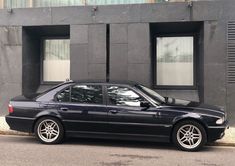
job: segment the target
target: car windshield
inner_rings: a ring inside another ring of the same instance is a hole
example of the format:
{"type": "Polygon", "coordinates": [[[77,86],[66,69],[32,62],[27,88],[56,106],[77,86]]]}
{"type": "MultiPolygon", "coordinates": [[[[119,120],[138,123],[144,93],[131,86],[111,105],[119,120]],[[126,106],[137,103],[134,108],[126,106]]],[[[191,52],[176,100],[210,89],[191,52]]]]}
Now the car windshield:
{"type": "Polygon", "coordinates": [[[156,100],[161,103],[165,103],[165,98],[164,97],[160,95],[156,92],[153,90],[146,87],[142,85],[137,85],[136,87],[142,91],[143,92],[150,96],[152,98],[156,100]]]}

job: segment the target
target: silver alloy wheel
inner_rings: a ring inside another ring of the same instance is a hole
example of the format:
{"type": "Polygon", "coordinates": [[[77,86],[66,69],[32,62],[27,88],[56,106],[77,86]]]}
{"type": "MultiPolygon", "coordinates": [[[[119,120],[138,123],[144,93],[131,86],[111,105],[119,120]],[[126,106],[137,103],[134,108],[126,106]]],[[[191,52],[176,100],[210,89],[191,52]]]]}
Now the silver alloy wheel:
{"type": "Polygon", "coordinates": [[[58,137],[60,133],[60,130],[58,124],[54,121],[50,119],[46,119],[44,120],[38,125],[37,132],[40,139],[45,142],[50,143],[56,140],[58,137]]]}
{"type": "Polygon", "coordinates": [[[177,140],[181,146],[187,149],[193,149],[200,145],[200,144],[202,141],[202,134],[200,130],[195,126],[191,124],[186,124],[188,125],[184,125],[179,128],[177,132],[177,140]]]}

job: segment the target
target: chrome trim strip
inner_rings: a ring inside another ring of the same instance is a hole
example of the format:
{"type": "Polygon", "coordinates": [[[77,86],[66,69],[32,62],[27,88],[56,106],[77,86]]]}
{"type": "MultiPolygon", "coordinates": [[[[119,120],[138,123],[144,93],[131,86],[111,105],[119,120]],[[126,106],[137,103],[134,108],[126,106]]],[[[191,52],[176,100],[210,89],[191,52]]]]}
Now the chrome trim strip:
{"type": "MultiPolygon", "coordinates": [[[[185,111],[179,110],[174,110],[176,109],[172,110],[164,110],[165,112],[169,111],[170,112],[180,112],[188,114],[191,113],[195,113],[200,115],[209,116],[217,118],[222,118],[219,116],[209,114],[194,112],[185,111]]],[[[173,108],[170,106],[162,106],[159,108],[173,108]]],[[[183,107],[186,108],[195,108],[193,107],[183,107]]],[[[225,114],[221,113],[219,114],[223,115],[225,114]]],[[[200,111],[200,108],[196,108],[199,109],[200,111]]]]}
{"type": "Polygon", "coordinates": [[[111,135],[118,135],[133,136],[140,136],[149,137],[147,136],[151,137],[155,137],[170,138],[167,136],[161,135],[157,135],[143,134],[135,134],[121,133],[104,132],[97,132],[83,131],[65,131],[68,132],[73,133],[88,134],[96,134],[111,135]]]}
{"type": "Polygon", "coordinates": [[[62,120],[63,122],[67,122],[82,123],[91,123],[106,124],[110,124],[125,125],[135,125],[150,126],[158,126],[165,127],[169,128],[167,127],[172,127],[172,125],[160,124],[143,123],[130,123],[126,122],[128,123],[122,122],[114,122],[106,121],[108,122],[100,121],[91,121],[75,120],[62,120]]]}
{"type": "Polygon", "coordinates": [[[35,120],[35,118],[22,117],[10,116],[6,116],[6,118],[16,119],[29,120],[35,120]]]}
{"type": "Polygon", "coordinates": [[[208,114],[198,113],[199,115],[208,116],[216,118],[221,118],[223,117],[212,115],[208,114]]]}
{"type": "Polygon", "coordinates": [[[209,129],[213,129],[217,128],[222,129],[222,128],[226,129],[228,127],[226,126],[208,126],[209,129]]]}
{"type": "MultiPolygon", "coordinates": [[[[194,107],[193,107],[179,106],[182,108],[190,109],[201,110],[207,110],[213,112],[214,112],[225,115],[225,112],[221,112],[213,109],[203,108],[202,108],[198,107],[200,108],[194,107]]],[[[161,108],[174,108],[174,106],[161,106],[161,108]]],[[[188,112],[186,111],[179,111],[182,112],[188,112]]],[[[170,109],[169,111],[171,111],[170,109]]]]}

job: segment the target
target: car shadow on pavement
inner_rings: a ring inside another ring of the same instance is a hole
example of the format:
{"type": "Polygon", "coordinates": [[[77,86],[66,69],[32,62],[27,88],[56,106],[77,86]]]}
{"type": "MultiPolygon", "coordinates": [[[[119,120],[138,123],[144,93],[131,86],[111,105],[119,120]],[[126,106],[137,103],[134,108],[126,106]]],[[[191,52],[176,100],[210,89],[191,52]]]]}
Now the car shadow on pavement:
{"type": "MultiPolygon", "coordinates": [[[[90,146],[115,147],[136,148],[141,149],[139,148],[148,149],[154,149],[169,150],[173,150],[178,151],[178,150],[174,145],[173,143],[167,143],[140,141],[135,141],[111,139],[103,139],[83,138],[66,138],[62,144],[58,144],[59,147],[60,145],[67,146],[73,146],[77,145],[84,146],[90,146]]],[[[5,135],[4,137],[6,138],[5,141],[9,143],[16,143],[16,142],[20,144],[36,144],[40,145],[41,143],[33,136],[9,136],[5,135]]],[[[212,151],[214,146],[206,146],[201,150],[204,152],[212,151]]]]}
{"type": "MultiPolygon", "coordinates": [[[[126,140],[108,139],[101,139],[83,138],[66,138],[63,144],[68,145],[79,145],[94,146],[98,146],[117,147],[121,147],[136,148],[141,149],[139,148],[148,149],[153,149],[170,150],[174,150],[178,151],[179,149],[176,148],[173,143],[156,142],[142,141],[134,141],[126,140]]],[[[214,148],[211,146],[204,146],[202,149],[202,151],[210,151],[214,148]]]]}
{"type": "Polygon", "coordinates": [[[173,145],[174,144],[166,143],[153,142],[139,141],[122,140],[114,139],[101,139],[83,138],[67,138],[64,142],[64,144],[69,145],[74,145],[78,144],[81,145],[98,146],[104,146],[117,147],[121,147],[138,148],[150,148],[154,149],[156,148],[171,149],[175,149],[173,145]]]}

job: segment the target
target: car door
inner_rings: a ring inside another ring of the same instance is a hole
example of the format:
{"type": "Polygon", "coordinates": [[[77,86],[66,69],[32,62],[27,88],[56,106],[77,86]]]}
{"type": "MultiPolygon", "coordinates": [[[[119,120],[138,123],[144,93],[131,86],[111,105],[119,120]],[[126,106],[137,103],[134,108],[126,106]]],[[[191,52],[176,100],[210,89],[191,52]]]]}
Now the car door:
{"type": "Polygon", "coordinates": [[[58,103],[59,101],[58,110],[63,120],[65,125],[66,131],[71,132],[107,132],[107,112],[106,105],[104,102],[103,88],[102,85],[92,84],[77,84],[72,86],[65,89],[57,94],[56,99],[58,103]]]}
{"type": "Polygon", "coordinates": [[[151,105],[151,103],[149,108],[140,106],[140,102],[150,102],[136,90],[130,87],[115,85],[108,85],[106,89],[107,97],[107,106],[108,114],[109,128],[111,133],[129,134],[138,135],[169,135],[169,130],[164,123],[164,119],[161,118],[161,109],[151,105]]]}

